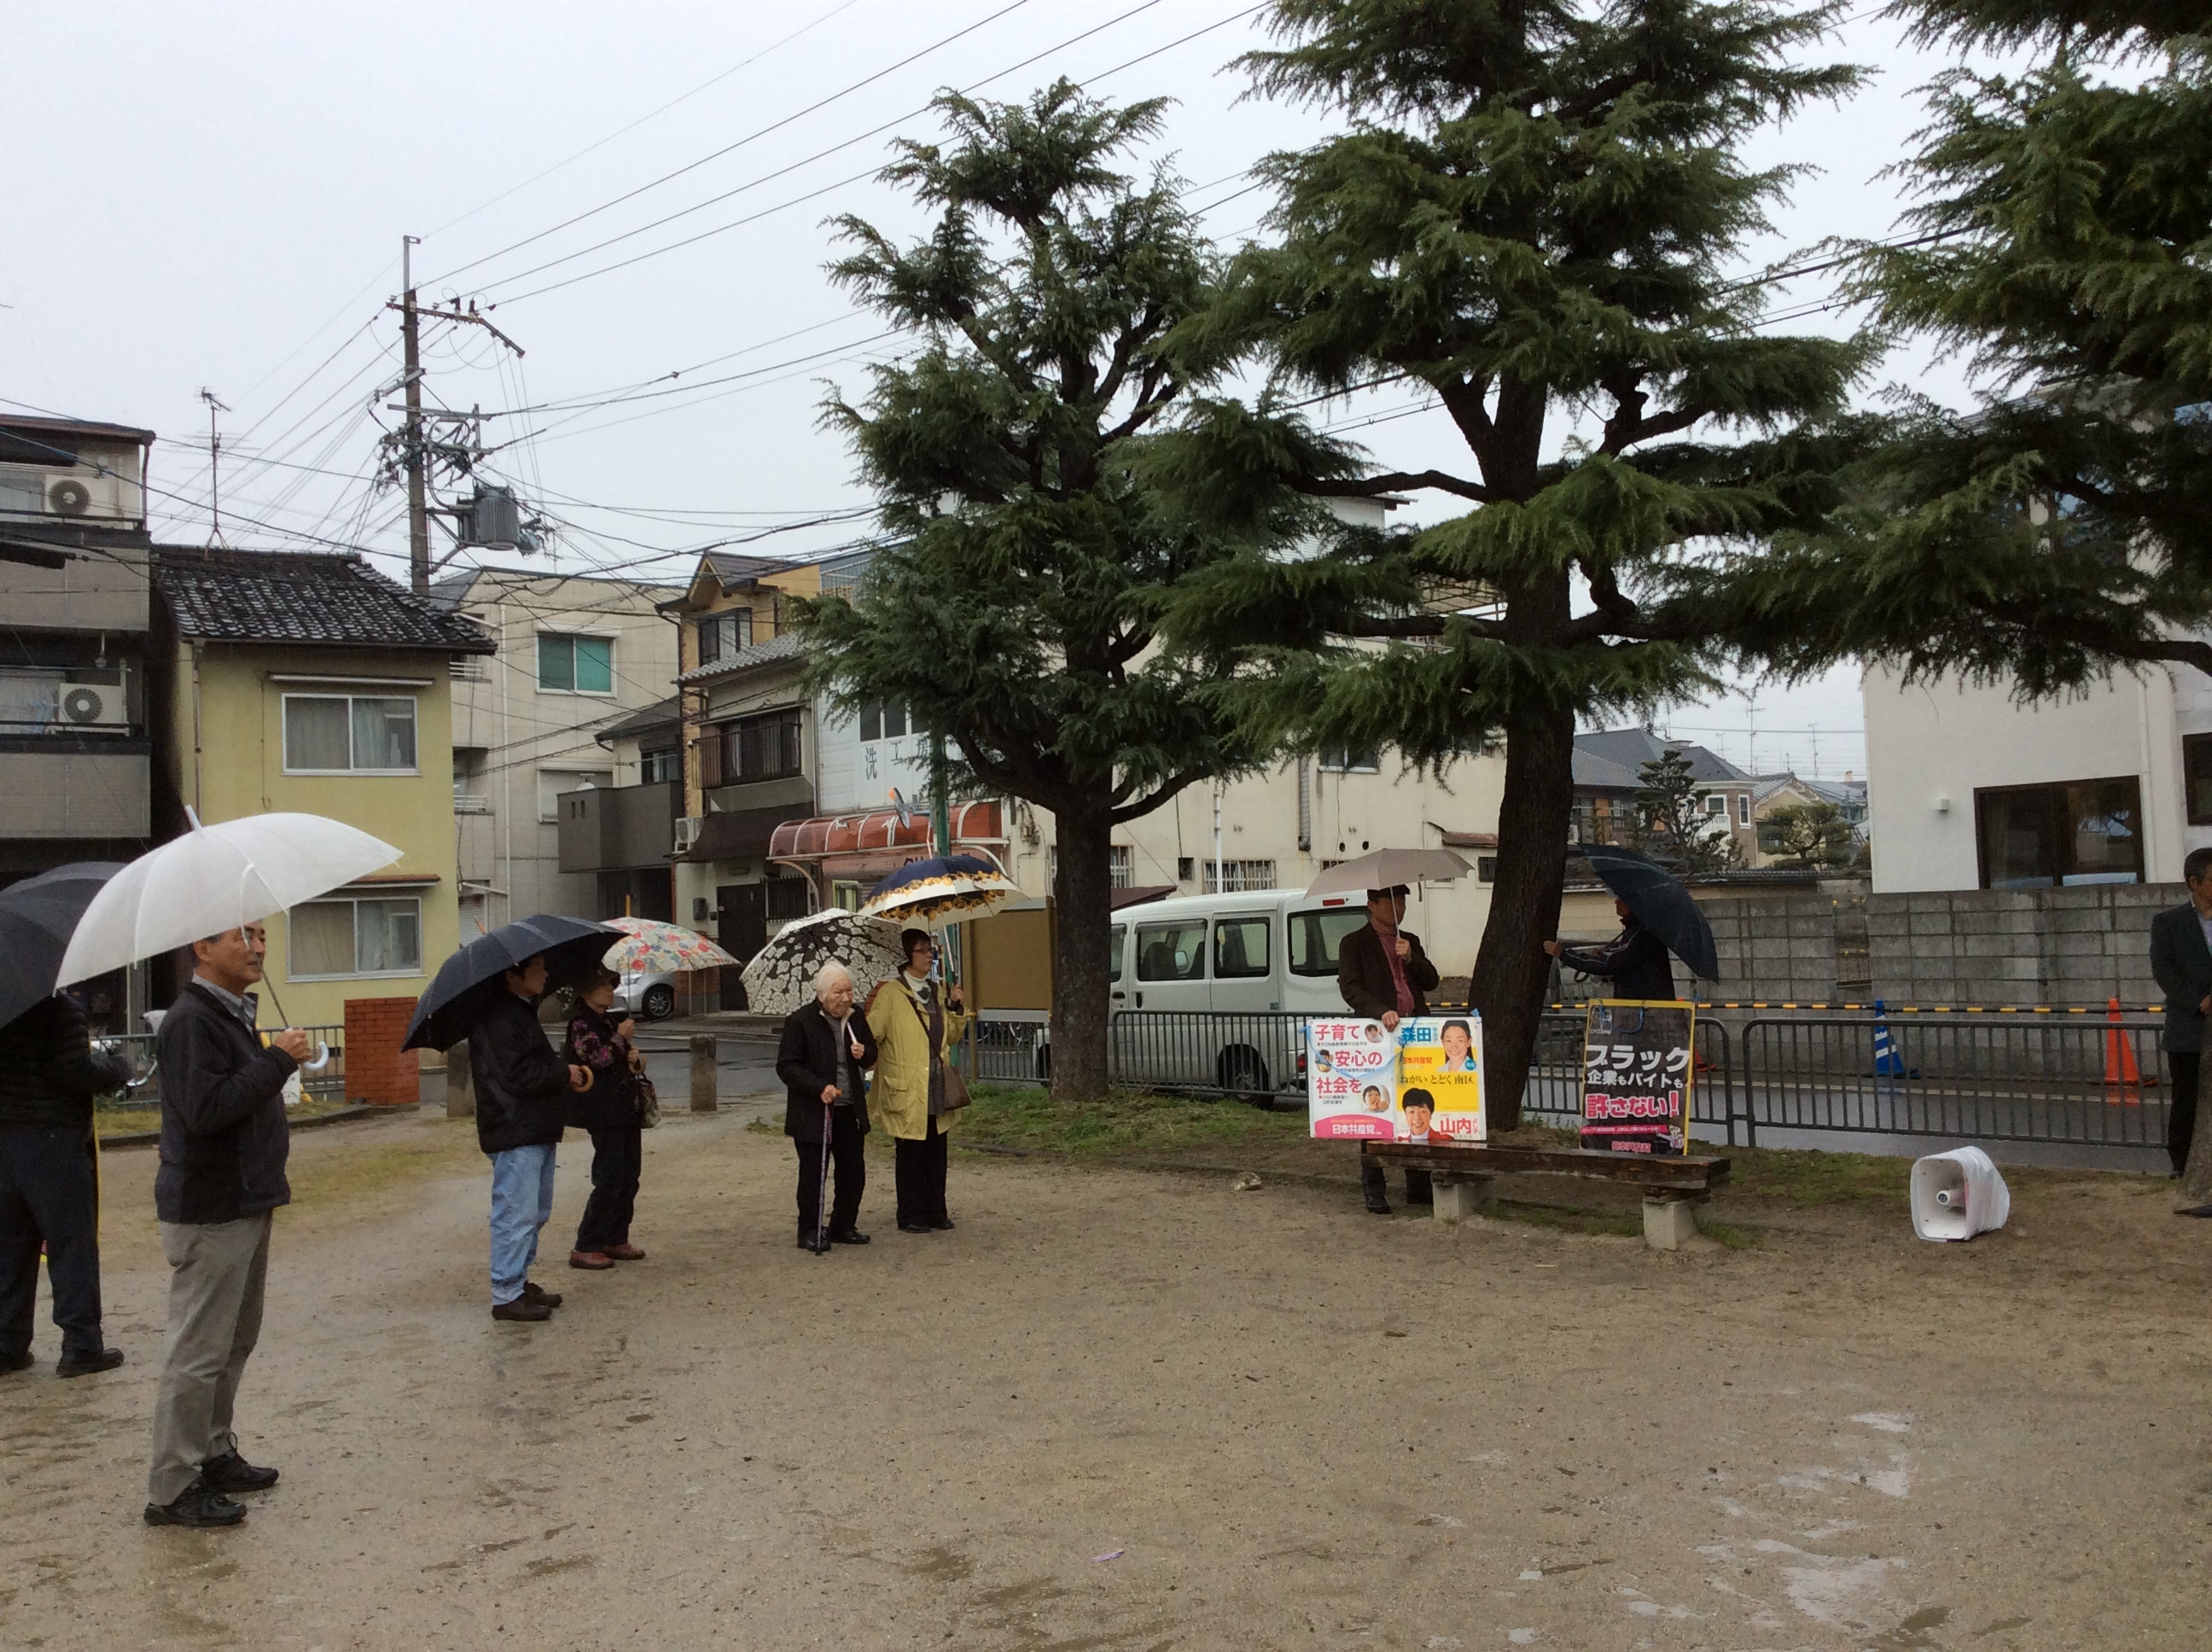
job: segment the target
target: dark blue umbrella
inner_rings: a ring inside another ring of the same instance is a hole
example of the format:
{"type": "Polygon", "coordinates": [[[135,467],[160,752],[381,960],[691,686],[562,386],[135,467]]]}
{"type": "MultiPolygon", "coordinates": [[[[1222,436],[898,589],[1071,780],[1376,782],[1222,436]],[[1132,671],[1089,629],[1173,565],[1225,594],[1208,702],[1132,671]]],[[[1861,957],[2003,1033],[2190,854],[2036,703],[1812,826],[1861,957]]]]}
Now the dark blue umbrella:
{"type": "Polygon", "coordinates": [[[67,864],[0,890],[0,1025],[10,1021],[55,992],[58,969],[76,924],[96,892],[122,868],[122,863],[95,862],[67,864]]]}
{"type": "Polygon", "coordinates": [[[859,909],[859,915],[887,917],[920,927],[947,916],[979,917],[1000,906],[1022,898],[1022,891],[994,863],[978,855],[958,853],[911,861],[876,884],[859,909]]]}
{"type": "Polygon", "coordinates": [[[548,964],[547,991],[583,981],[601,966],[608,947],[624,938],[621,931],[597,922],[562,915],[537,914],[494,929],[448,957],[419,1000],[402,1048],[428,1048],[443,1051],[467,1036],[494,993],[505,991],[504,973],[542,955],[548,964]]]}
{"type": "Polygon", "coordinates": [[[1655,861],[1632,850],[1607,845],[1577,844],[1575,850],[1586,857],[1594,872],[1617,898],[1626,904],[1639,923],[1702,979],[1717,981],[1720,979],[1714,937],[1705,915],[1683,884],[1655,861]]]}

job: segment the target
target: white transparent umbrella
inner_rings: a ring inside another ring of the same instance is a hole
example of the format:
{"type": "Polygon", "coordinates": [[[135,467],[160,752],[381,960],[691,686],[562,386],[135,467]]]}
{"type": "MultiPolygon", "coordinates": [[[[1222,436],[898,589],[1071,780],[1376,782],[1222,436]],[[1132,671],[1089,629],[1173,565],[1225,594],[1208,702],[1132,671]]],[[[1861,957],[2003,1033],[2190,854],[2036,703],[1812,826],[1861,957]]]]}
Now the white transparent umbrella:
{"type": "Polygon", "coordinates": [[[193,817],[190,832],[131,861],[103,886],[80,918],[58,971],[58,985],[72,983],[263,919],[352,882],[400,859],[402,850],[342,822],[312,814],[275,811],[204,826],[193,817]]]}

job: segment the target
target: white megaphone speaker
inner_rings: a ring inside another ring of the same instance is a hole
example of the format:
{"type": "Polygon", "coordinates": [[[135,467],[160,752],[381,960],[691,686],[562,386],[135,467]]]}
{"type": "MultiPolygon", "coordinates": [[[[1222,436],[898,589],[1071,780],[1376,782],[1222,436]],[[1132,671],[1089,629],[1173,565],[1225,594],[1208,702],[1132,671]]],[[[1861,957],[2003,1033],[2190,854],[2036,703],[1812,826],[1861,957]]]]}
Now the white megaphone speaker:
{"type": "Polygon", "coordinates": [[[1911,1215],[1917,1236],[1931,1241],[1962,1241],[2004,1226],[2009,1213],[2009,1192],[1993,1162],[1980,1147],[1968,1146],[1917,1160],[1910,1179],[1911,1215]]]}

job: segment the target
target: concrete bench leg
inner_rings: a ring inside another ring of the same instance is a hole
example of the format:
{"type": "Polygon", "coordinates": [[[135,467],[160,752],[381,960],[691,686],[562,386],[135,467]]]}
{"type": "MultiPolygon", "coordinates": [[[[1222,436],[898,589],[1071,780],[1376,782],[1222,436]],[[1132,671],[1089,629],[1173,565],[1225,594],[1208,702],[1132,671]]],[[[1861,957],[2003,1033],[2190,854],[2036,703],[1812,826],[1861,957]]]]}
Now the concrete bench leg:
{"type": "Polygon", "coordinates": [[[1432,1176],[1434,1219],[1441,1223],[1453,1224],[1480,1215],[1493,1214],[1496,1202],[1493,1178],[1486,1176],[1467,1176],[1439,1172],[1432,1176]]]}
{"type": "Polygon", "coordinates": [[[1648,1246],[1657,1250],[1674,1251],[1704,1225],[1710,1208],[1710,1197],[1647,1194],[1643,1200],[1644,1237],[1648,1246]]]}

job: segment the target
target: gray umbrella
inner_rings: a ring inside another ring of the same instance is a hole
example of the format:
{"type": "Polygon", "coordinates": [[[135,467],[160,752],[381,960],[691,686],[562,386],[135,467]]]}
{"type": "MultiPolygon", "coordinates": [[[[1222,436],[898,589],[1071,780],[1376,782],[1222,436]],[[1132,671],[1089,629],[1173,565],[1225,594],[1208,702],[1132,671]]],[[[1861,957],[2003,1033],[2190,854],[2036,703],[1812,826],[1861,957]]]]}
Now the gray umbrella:
{"type": "Polygon", "coordinates": [[[902,924],[886,918],[862,917],[834,908],[786,924],[744,967],[742,975],[748,1007],[756,1013],[786,1015],[815,999],[814,977],[825,963],[842,963],[854,977],[856,1004],[864,1004],[872,988],[897,974],[906,961],[898,944],[902,924]]]}

